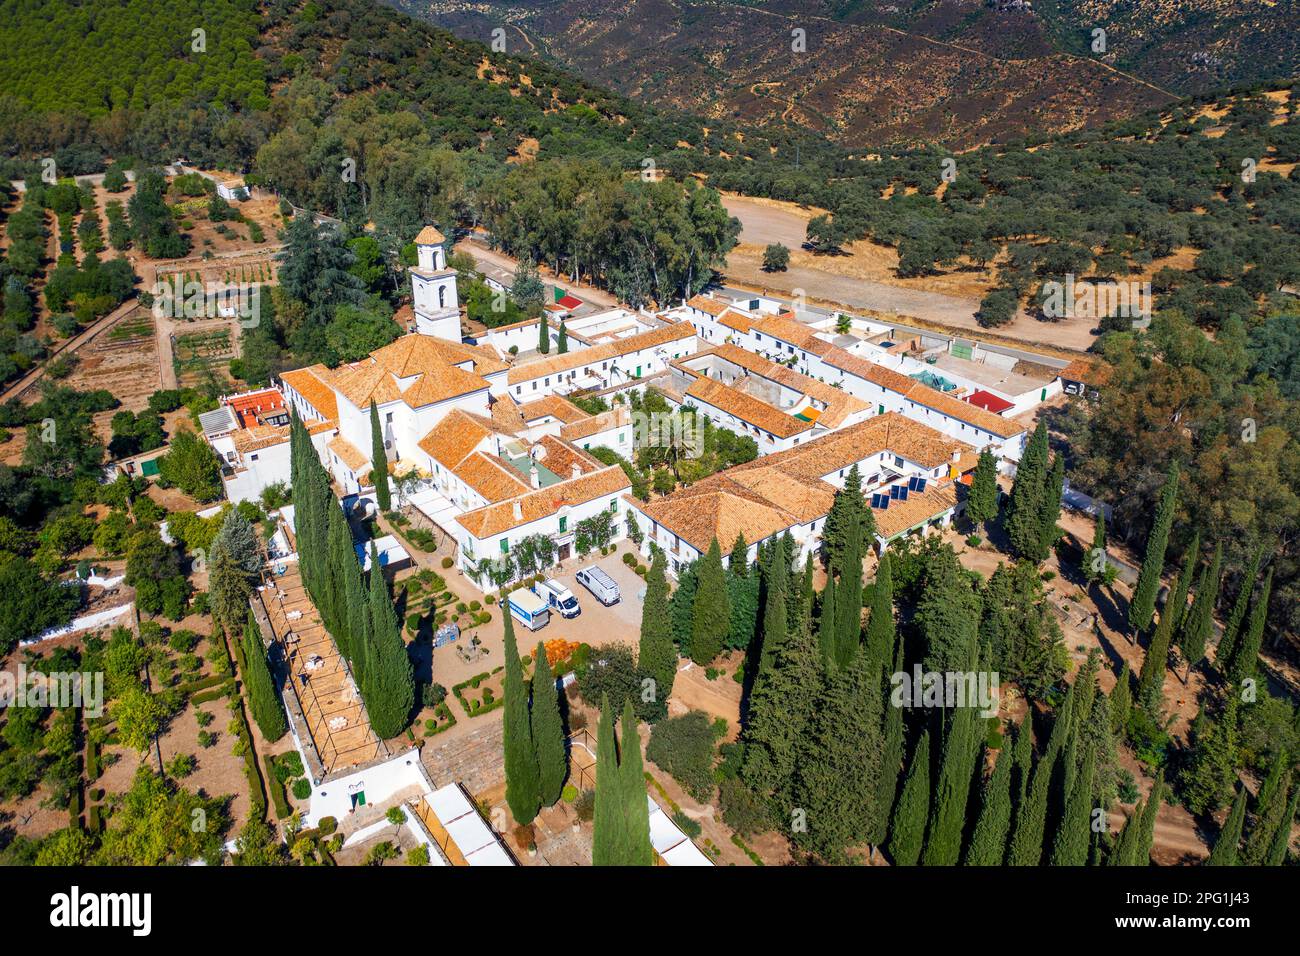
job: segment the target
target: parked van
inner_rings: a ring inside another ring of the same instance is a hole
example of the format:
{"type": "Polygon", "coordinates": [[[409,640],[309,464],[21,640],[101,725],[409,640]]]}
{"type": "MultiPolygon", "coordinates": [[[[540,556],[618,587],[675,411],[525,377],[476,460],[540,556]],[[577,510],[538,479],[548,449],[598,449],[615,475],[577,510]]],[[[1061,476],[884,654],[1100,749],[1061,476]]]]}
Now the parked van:
{"type": "Polygon", "coordinates": [[[554,579],[548,579],[532,587],[533,592],[546,601],[551,609],[556,611],[566,618],[577,617],[581,612],[579,602],[570,590],[560,582],[554,579]]]}
{"type": "Polygon", "coordinates": [[[535,631],[546,625],[549,620],[549,610],[547,602],[528,589],[522,588],[510,593],[507,597],[510,613],[526,627],[535,631]]]}
{"type": "Polygon", "coordinates": [[[593,566],[578,571],[575,576],[577,581],[585,587],[605,606],[610,606],[618,602],[621,597],[618,585],[607,573],[597,566],[593,566]]]}

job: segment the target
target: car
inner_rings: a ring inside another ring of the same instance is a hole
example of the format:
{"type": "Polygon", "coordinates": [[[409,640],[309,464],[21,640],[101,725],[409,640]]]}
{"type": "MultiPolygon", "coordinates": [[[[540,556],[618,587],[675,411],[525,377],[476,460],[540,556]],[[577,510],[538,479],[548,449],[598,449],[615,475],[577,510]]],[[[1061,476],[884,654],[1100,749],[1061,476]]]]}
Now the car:
{"type": "Polygon", "coordinates": [[[605,606],[611,606],[621,600],[621,595],[618,584],[604,571],[596,565],[579,570],[575,575],[576,580],[585,587],[605,606]]]}

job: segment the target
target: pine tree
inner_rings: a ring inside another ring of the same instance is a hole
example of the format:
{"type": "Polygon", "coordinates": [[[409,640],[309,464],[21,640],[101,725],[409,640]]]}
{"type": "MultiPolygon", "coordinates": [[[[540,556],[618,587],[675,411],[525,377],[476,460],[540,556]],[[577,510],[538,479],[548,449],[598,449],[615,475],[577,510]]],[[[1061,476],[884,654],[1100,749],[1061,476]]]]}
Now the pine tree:
{"type": "Polygon", "coordinates": [[[1210,866],[1238,866],[1239,848],[1245,817],[1247,792],[1244,786],[1238,785],[1231,809],[1205,865],[1210,866]]]}
{"type": "Polygon", "coordinates": [[[722,565],[720,547],[715,537],[705,556],[700,560],[697,571],[698,578],[692,617],[691,646],[691,658],[701,666],[711,663],[720,653],[731,625],[729,600],[725,572],[722,565]]]}
{"type": "Polygon", "coordinates": [[[557,340],[557,354],[566,354],[569,350],[568,344],[567,329],[565,321],[561,318],[557,340]]]}
{"type": "Polygon", "coordinates": [[[1105,581],[1107,564],[1106,555],[1106,525],[1104,511],[1099,510],[1094,529],[1094,535],[1091,548],[1085,558],[1085,575],[1088,581],[1095,583],[1105,581]]]}
{"type": "Polygon", "coordinates": [[[251,609],[247,614],[243,635],[243,647],[246,672],[243,676],[248,689],[251,711],[262,735],[268,742],[275,742],[283,736],[288,728],[282,704],[267,663],[266,650],[263,644],[260,629],[251,609]]]}
{"type": "Polygon", "coordinates": [[[1265,545],[1261,544],[1254,552],[1250,563],[1245,570],[1240,581],[1237,595],[1223,630],[1223,634],[1216,649],[1215,664],[1220,673],[1226,674],[1242,626],[1245,621],[1251,598],[1266,551],[1265,545]]]}
{"type": "Polygon", "coordinates": [[[859,654],[848,668],[838,669],[831,677],[811,717],[796,761],[795,804],[806,811],[807,828],[793,834],[795,841],[824,860],[841,861],[847,848],[867,840],[877,809],[875,803],[883,746],[881,735],[882,712],[879,686],[863,655],[859,654]]]}
{"type": "Polygon", "coordinates": [[[1005,855],[1007,835],[1010,829],[1012,809],[1011,800],[1011,777],[1015,759],[1008,747],[998,754],[995,767],[984,788],[981,809],[966,853],[965,864],[971,866],[1000,866],[1005,855]]]}
{"type": "Polygon", "coordinates": [[[539,319],[539,328],[538,351],[544,355],[549,354],[550,348],[550,332],[548,315],[543,311],[539,319]]]}
{"type": "Polygon", "coordinates": [[[371,653],[365,670],[366,678],[363,693],[373,730],[382,740],[394,737],[404,728],[411,715],[414,702],[414,685],[411,661],[400,633],[400,624],[379,563],[377,549],[371,541],[370,603],[372,628],[371,653]]]}
{"type": "Polygon", "coordinates": [[[1080,770],[1068,795],[1063,815],[1058,827],[1050,861],[1054,866],[1084,866],[1087,861],[1091,832],[1093,779],[1095,766],[1095,754],[1089,747],[1080,770]]]}
{"type": "Polygon", "coordinates": [[[1152,529],[1148,539],[1143,561],[1128,610],[1128,624],[1135,633],[1143,632],[1149,627],[1154,614],[1156,600],[1162,577],[1169,534],[1175,514],[1179,476],[1179,466],[1175,462],[1170,468],[1160,494],[1152,529]]]}
{"type": "Polygon", "coordinates": [[[930,751],[928,729],[922,735],[914,749],[900,796],[894,808],[890,829],[889,852],[894,864],[900,866],[915,866],[920,858],[929,813],[930,791],[929,780],[930,751]]]}
{"type": "Polygon", "coordinates": [[[1185,557],[1183,569],[1161,611],[1158,623],[1149,643],[1139,676],[1138,702],[1152,717],[1158,717],[1163,711],[1163,689],[1168,662],[1168,655],[1175,628],[1186,606],[1187,587],[1191,571],[1197,560],[1197,554],[1191,549],[1185,557]]]}
{"type": "Polygon", "coordinates": [[[540,798],[540,781],[537,752],[532,735],[527,696],[511,615],[507,612],[504,616],[504,680],[503,743],[506,784],[506,799],[516,823],[522,825],[530,823],[537,814],[540,798]]]}
{"type": "Polygon", "coordinates": [[[256,579],[262,566],[262,559],[256,533],[250,521],[236,508],[230,508],[225,514],[220,528],[213,540],[210,552],[214,556],[219,549],[224,549],[232,558],[241,571],[251,579],[256,579]]]}
{"type": "Polygon", "coordinates": [[[555,678],[546,653],[544,643],[539,641],[536,649],[534,672],[531,684],[531,697],[530,725],[538,772],[540,801],[543,806],[552,806],[560,797],[567,771],[567,759],[564,733],[555,678]]]}
{"type": "Polygon", "coordinates": [[[892,571],[890,556],[886,553],[880,556],[872,598],[872,602],[865,634],[865,652],[875,665],[882,667],[893,659],[896,628],[894,616],[892,571]]]}
{"type": "Polygon", "coordinates": [[[372,466],[371,479],[374,484],[378,509],[382,512],[391,511],[391,497],[388,479],[388,465],[383,432],[380,426],[379,414],[373,399],[370,403],[370,421],[372,436],[372,466]]]}
{"type": "Polygon", "coordinates": [[[655,546],[650,569],[646,577],[646,595],[644,600],[638,654],[638,665],[641,671],[654,681],[656,700],[667,701],[672,691],[676,672],[677,656],[672,637],[672,625],[666,578],[666,558],[662,550],[655,546]]]}
{"type": "Polygon", "coordinates": [[[654,856],[649,834],[649,809],[637,721],[631,699],[625,701],[622,719],[622,744],[620,754],[619,778],[624,800],[628,853],[623,865],[653,866],[654,856]]]}
{"type": "Polygon", "coordinates": [[[980,453],[966,505],[966,516],[979,526],[996,518],[998,508],[997,460],[991,451],[986,448],[980,453]]]}
{"type": "Polygon", "coordinates": [[[751,697],[744,738],[745,744],[741,776],[747,785],[770,802],[780,815],[788,809],[796,759],[817,701],[821,696],[824,670],[818,646],[808,628],[791,633],[788,640],[776,649],[770,671],[760,670],[751,697]]]}
{"type": "Polygon", "coordinates": [[[629,839],[625,809],[625,800],[616,753],[616,742],[613,713],[606,694],[602,696],[598,733],[593,828],[592,863],[596,866],[623,866],[629,854],[629,839]]]}
{"type": "MultiPolygon", "coordinates": [[[[1262,787],[1258,798],[1255,820],[1242,853],[1243,865],[1265,865],[1278,828],[1284,823],[1290,828],[1290,819],[1284,820],[1292,774],[1289,770],[1280,775],[1268,793],[1262,787]]],[[[1274,766],[1281,766],[1280,754],[1274,766]]]]}
{"type": "Polygon", "coordinates": [[[1275,831],[1267,854],[1264,863],[1269,866],[1279,866],[1285,864],[1290,845],[1292,825],[1297,813],[1297,808],[1300,803],[1300,782],[1293,787],[1284,813],[1275,831]]]}
{"type": "Polygon", "coordinates": [[[1042,535],[1042,514],[1048,470],[1048,440],[1045,420],[1041,420],[1027,444],[1018,466],[1009,501],[1005,525],[1013,553],[1018,557],[1030,559],[1038,552],[1042,535]]]}
{"type": "Polygon", "coordinates": [[[1213,611],[1216,604],[1222,568],[1223,548],[1217,545],[1211,563],[1208,567],[1203,567],[1197,581],[1194,602],[1181,623],[1178,644],[1187,662],[1187,678],[1203,658],[1213,627],[1213,611]]]}
{"type": "Polygon", "coordinates": [[[1257,669],[1259,653],[1262,647],[1271,589],[1274,568],[1270,567],[1265,575],[1264,581],[1258,596],[1251,609],[1245,629],[1234,651],[1227,673],[1230,682],[1238,685],[1245,679],[1254,675],[1257,669]]]}

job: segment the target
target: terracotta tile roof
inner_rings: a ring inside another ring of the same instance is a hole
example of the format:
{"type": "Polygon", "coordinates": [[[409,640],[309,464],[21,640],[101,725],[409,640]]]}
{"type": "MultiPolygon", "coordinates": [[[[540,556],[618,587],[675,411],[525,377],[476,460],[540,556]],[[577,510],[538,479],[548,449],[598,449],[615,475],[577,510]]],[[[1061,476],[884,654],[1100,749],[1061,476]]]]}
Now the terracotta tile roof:
{"type": "Polygon", "coordinates": [[[369,470],[369,458],[360,452],[355,446],[340,435],[329,442],[327,448],[348,468],[355,474],[359,476],[369,470]]]}
{"type": "Polygon", "coordinates": [[[686,304],[695,309],[706,313],[718,318],[724,312],[731,308],[730,304],[719,301],[703,294],[698,294],[687,300],[686,304]]]}
{"type": "Polygon", "coordinates": [[[259,423],[260,418],[281,413],[285,410],[284,397],[277,388],[265,388],[256,391],[230,397],[223,402],[235,412],[244,428],[259,423]]]}
{"type": "Polygon", "coordinates": [[[614,498],[630,490],[630,483],[621,467],[614,464],[578,478],[560,482],[507,501],[496,503],[460,515],[455,520],[476,538],[482,539],[506,532],[521,525],[553,515],[566,505],[571,507],[604,497],[614,498]],[[515,517],[515,503],[519,505],[520,518],[515,517]]]}
{"type": "Polygon", "coordinates": [[[365,410],[372,400],[378,405],[402,399],[402,393],[388,370],[378,365],[364,362],[335,369],[331,379],[333,388],[359,409],[365,410]]]}
{"type": "Polygon", "coordinates": [[[930,485],[924,493],[911,492],[906,501],[893,500],[887,509],[872,509],[878,533],[881,537],[890,538],[938,515],[955,506],[957,499],[955,484],[948,483],[941,485],[930,485]]]}
{"type": "Polygon", "coordinates": [[[408,334],[376,351],[366,358],[323,374],[324,380],[359,409],[366,409],[372,400],[378,405],[400,400],[413,409],[490,388],[483,376],[503,371],[507,368],[490,349],[451,342],[419,334],[408,334]],[[397,380],[414,378],[404,389],[397,380]]]}
{"type": "Polygon", "coordinates": [[[232,441],[236,450],[241,456],[248,453],[253,452],[285,442],[289,440],[289,426],[254,425],[238,430],[232,434],[232,441]]]}
{"type": "Polygon", "coordinates": [[[418,245],[436,245],[444,243],[446,241],[444,236],[435,226],[429,225],[423,228],[417,235],[414,241],[418,245]]]}
{"type": "Polygon", "coordinates": [[[327,382],[329,371],[324,365],[317,364],[309,367],[283,372],[280,376],[281,380],[305,399],[324,419],[338,420],[337,401],[333,390],[327,382]]]}
{"type": "Polygon", "coordinates": [[[583,475],[599,470],[605,466],[588,454],[565,441],[550,435],[545,435],[537,442],[543,453],[539,459],[540,463],[563,480],[572,477],[575,465],[583,475]]]}
{"type": "Polygon", "coordinates": [[[434,371],[441,365],[463,365],[468,362],[473,364],[469,371],[481,377],[506,370],[507,366],[490,347],[471,345],[430,336],[412,333],[400,337],[369,355],[370,360],[385,367],[395,375],[402,378],[434,371]]]}
{"type": "Polygon", "coordinates": [[[745,314],[730,308],[718,318],[719,323],[740,333],[748,333],[755,324],[755,320],[745,314]]]}
{"type": "Polygon", "coordinates": [[[754,330],[772,336],[803,350],[819,356],[825,356],[835,347],[816,336],[815,330],[794,318],[784,313],[776,316],[768,316],[753,324],[754,330]]]}
{"type": "Polygon", "coordinates": [[[604,344],[516,367],[510,369],[507,380],[512,385],[530,381],[545,376],[597,364],[615,357],[695,337],[696,332],[690,322],[679,322],[604,344]]]}
{"type": "Polygon", "coordinates": [[[445,416],[417,443],[418,447],[445,468],[454,472],[462,461],[478,448],[480,443],[494,432],[501,431],[495,423],[455,408],[445,416]]]}
{"type": "Polygon", "coordinates": [[[315,435],[324,431],[337,429],[337,422],[331,418],[327,420],[319,420],[310,422],[305,425],[307,431],[309,435],[315,435]]]}
{"type": "Polygon", "coordinates": [[[753,498],[736,494],[730,490],[713,486],[701,488],[692,486],[695,493],[679,499],[676,494],[638,506],[643,512],[702,552],[707,551],[715,536],[723,548],[723,541],[734,541],[738,534],[744,534],[747,543],[761,541],[792,526],[795,522],[789,514],[753,498]]]}
{"type": "Polygon", "coordinates": [[[701,377],[692,382],[685,392],[686,396],[708,404],[780,438],[787,438],[812,429],[812,423],[800,420],[742,391],[707,377],[701,377]]]}
{"type": "Polygon", "coordinates": [[[567,424],[576,423],[592,417],[590,414],[559,395],[551,395],[518,405],[518,412],[525,423],[531,423],[544,417],[549,416],[567,424]]]}
{"type": "Polygon", "coordinates": [[[530,490],[531,486],[507,462],[495,455],[479,451],[471,454],[457,465],[455,473],[464,483],[484,497],[489,503],[502,501],[516,497],[530,490]]]}
{"type": "Polygon", "coordinates": [[[720,358],[802,393],[826,406],[819,417],[821,424],[832,429],[838,427],[848,415],[866,410],[872,406],[842,389],[838,389],[733,344],[722,344],[711,350],[720,358]]]}
{"type": "Polygon", "coordinates": [[[607,430],[630,425],[632,420],[631,413],[627,407],[620,405],[594,416],[590,416],[578,422],[563,426],[560,433],[563,438],[570,441],[578,441],[607,430]]]}

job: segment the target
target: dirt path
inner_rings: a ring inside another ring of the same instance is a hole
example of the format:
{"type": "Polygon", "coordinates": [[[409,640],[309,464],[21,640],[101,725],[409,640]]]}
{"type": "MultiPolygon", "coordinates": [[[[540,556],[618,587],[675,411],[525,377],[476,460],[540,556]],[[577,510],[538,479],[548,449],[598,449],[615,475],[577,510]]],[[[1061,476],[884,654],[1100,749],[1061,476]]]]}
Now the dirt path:
{"type": "MultiPolygon", "coordinates": [[[[607,292],[586,284],[572,282],[562,277],[554,275],[544,264],[539,264],[539,273],[543,280],[559,287],[590,304],[604,308],[614,308],[619,304],[615,296],[607,292]]],[[[513,272],[517,266],[517,259],[505,253],[492,250],[476,239],[466,238],[455,244],[454,251],[468,254],[477,262],[483,263],[513,272]]]]}

